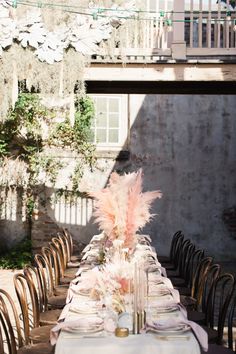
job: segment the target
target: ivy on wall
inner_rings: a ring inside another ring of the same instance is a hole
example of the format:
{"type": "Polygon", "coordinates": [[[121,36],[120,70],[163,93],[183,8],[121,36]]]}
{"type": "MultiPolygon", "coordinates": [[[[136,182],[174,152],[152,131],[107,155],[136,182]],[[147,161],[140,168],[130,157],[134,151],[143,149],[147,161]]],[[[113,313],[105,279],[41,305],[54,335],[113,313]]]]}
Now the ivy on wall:
{"type": "MultiPolygon", "coordinates": [[[[95,161],[94,146],[90,141],[90,130],[91,122],[94,116],[94,107],[92,99],[86,96],[76,98],[75,103],[75,112],[74,123],[72,126],[67,113],[63,122],[55,123],[55,113],[42,105],[40,98],[37,94],[25,93],[21,93],[19,96],[14,108],[9,110],[6,121],[0,123],[0,163],[3,168],[8,160],[16,164],[21,162],[25,164],[27,178],[12,178],[12,174],[9,181],[0,179],[0,185],[14,184],[18,186],[24,183],[24,187],[31,188],[35,187],[42,180],[42,176],[53,184],[55,183],[59,170],[66,166],[60,160],[45,152],[45,147],[65,148],[74,151],[78,154],[78,162],[71,177],[74,189],[78,188],[79,179],[82,177],[84,165],[88,164],[91,169],[95,161]],[[50,132],[45,140],[43,137],[43,130],[46,124],[50,132]]],[[[17,167],[15,171],[17,174],[17,167]]]]}

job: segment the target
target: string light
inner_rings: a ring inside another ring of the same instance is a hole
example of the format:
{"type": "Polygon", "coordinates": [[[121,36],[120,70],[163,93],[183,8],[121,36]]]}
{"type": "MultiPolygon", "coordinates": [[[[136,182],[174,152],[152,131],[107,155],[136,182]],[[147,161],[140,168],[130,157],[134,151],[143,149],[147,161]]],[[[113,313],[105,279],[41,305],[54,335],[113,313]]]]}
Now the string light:
{"type": "MultiPolygon", "coordinates": [[[[155,14],[160,14],[161,17],[166,14],[182,14],[186,12],[187,11],[164,11],[162,10],[158,11],[144,10],[130,9],[112,8],[98,7],[96,9],[98,13],[107,12],[105,11],[113,12],[117,12],[122,13],[120,12],[129,13],[138,13],[155,14]]],[[[88,8],[74,5],[59,4],[51,3],[47,3],[40,1],[40,5],[43,7],[60,7],[64,9],[71,8],[73,8],[81,10],[87,10],[88,8]]],[[[19,4],[30,5],[28,6],[38,4],[33,1],[27,0],[28,1],[20,0],[16,2],[19,4]]],[[[197,11],[195,10],[191,12],[194,14],[202,14],[210,12],[208,11],[197,11]]],[[[223,9],[221,12],[223,14],[227,14],[228,12],[233,13],[231,12],[236,13],[236,10],[231,10],[231,11],[223,9]]],[[[94,9],[94,4],[90,2],[89,6],[89,9],[94,9]]],[[[14,4],[15,0],[13,0],[14,4]]]]}
{"type": "MultiPolygon", "coordinates": [[[[119,13],[115,15],[118,19],[135,19],[139,21],[145,20],[146,21],[157,21],[159,17],[162,18],[166,17],[170,15],[178,14],[182,14],[186,12],[170,11],[165,11],[161,10],[156,12],[157,11],[153,11],[130,9],[108,8],[103,7],[93,8],[94,4],[92,3],[89,4],[89,8],[73,5],[60,4],[50,3],[46,3],[39,0],[36,2],[28,0],[12,0],[12,7],[17,8],[17,5],[21,4],[22,5],[36,7],[40,8],[47,7],[53,8],[54,7],[61,8],[65,11],[68,12],[87,16],[91,16],[94,20],[98,20],[99,17],[104,18],[108,18],[112,16],[104,14],[104,12],[115,12],[119,13]],[[151,17],[152,16],[144,17],[138,16],[143,13],[144,14],[154,14],[157,16],[151,17]],[[131,14],[128,16],[123,16],[119,15],[121,12],[131,14]],[[88,10],[92,12],[84,12],[88,10]]],[[[226,18],[212,18],[211,21],[215,23],[216,22],[224,22],[231,21],[231,17],[232,13],[236,13],[236,11],[222,10],[221,13],[226,15],[226,18]]],[[[189,22],[198,23],[198,19],[183,19],[179,20],[166,18],[164,22],[168,25],[171,21],[170,27],[174,22],[178,22],[191,23],[189,22]]],[[[192,11],[192,14],[200,14],[207,13],[210,11],[192,11]]],[[[203,20],[207,20],[204,17],[203,20]]]]}
{"type": "Polygon", "coordinates": [[[12,5],[13,8],[17,8],[17,0],[13,0],[12,5]]]}

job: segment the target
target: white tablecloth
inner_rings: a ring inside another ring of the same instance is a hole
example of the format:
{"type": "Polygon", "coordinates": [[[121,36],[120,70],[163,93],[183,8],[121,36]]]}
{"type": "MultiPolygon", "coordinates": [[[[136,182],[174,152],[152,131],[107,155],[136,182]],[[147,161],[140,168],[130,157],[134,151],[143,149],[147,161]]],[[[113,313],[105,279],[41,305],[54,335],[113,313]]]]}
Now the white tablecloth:
{"type": "MultiPolygon", "coordinates": [[[[86,338],[86,333],[84,337],[80,337],[75,333],[70,333],[61,331],[55,349],[55,354],[134,354],[149,354],[153,353],[158,354],[200,354],[200,349],[199,344],[193,333],[191,331],[185,332],[178,338],[170,335],[168,340],[168,334],[154,334],[154,333],[130,335],[125,338],[119,338],[112,334],[97,334],[95,338],[86,338]]],[[[172,319],[180,318],[184,315],[179,311],[176,311],[159,315],[161,319],[174,318],[172,319]]],[[[76,304],[83,301],[83,297],[75,295],[68,306],[76,307],[76,304]]],[[[73,312],[67,312],[65,321],[72,321],[76,319],[77,314],[73,312]]],[[[170,295],[163,297],[164,298],[169,299],[170,295]]]]}
{"type": "Polygon", "coordinates": [[[153,353],[158,354],[199,354],[200,350],[198,342],[192,333],[188,333],[188,339],[183,338],[177,339],[161,339],[155,334],[144,334],[130,335],[125,338],[119,338],[114,336],[91,338],[79,338],[74,334],[64,333],[62,332],[59,337],[56,346],[55,354],[129,354],[149,354],[153,353]]]}

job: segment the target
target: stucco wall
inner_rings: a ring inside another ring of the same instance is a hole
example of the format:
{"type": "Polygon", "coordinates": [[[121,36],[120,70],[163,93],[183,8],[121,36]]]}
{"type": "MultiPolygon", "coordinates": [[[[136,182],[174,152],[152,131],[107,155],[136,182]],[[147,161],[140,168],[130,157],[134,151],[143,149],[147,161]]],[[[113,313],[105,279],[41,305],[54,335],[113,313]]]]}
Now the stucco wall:
{"type": "Polygon", "coordinates": [[[157,202],[153,211],[159,214],[145,230],[151,234],[160,253],[168,252],[170,241],[170,237],[176,230],[180,229],[199,246],[205,248],[217,259],[225,260],[236,259],[236,235],[228,230],[222,219],[224,210],[236,204],[236,122],[235,118],[236,102],[235,96],[159,95],[138,96],[133,94],[130,98],[131,128],[130,146],[132,170],[142,166],[145,176],[145,189],[161,189],[163,193],[163,199],[157,202]]]}
{"type": "MultiPolygon", "coordinates": [[[[222,218],[224,210],[236,205],[236,122],[235,117],[236,101],[234,96],[150,95],[131,95],[129,100],[130,110],[130,135],[128,144],[130,153],[130,159],[118,162],[111,158],[104,158],[99,160],[98,167],[92,174],[88,171],[82,180],[80,189],[84,191],[98,189],[104,186],[112,170],[125,171],[133,171],[142,167],[144,174],[144,190],[161,189],[164,197],[153,205],[153,213],[158,214],[144,231],[151,235],[159,253],[163,254],[168,252],[172,234],[179,228],[200,247],[204,248],[218,260],[236,260],[236,236],[234,232],[229,231],[222,218]]],[[[92,211],[84,224],[80,225],[67,222],[61,224],[69,227],[77,240],[87,242],[96,230],[90,215],[92,211]]],[[[53,218],[52,208],[49,214],[53,218]]]]}

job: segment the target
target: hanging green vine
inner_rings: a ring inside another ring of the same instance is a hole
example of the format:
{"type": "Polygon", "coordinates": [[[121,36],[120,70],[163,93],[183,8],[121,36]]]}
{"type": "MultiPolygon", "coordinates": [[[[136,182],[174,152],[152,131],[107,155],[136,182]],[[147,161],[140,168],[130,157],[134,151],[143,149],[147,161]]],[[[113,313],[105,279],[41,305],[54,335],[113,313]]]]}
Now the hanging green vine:
{"type": "Polygon", "coordinates": [[[43,152],[42,123],[47,121],[53,114],[41,104],[38,95],[27,93],[21,93],[15,105],[14,109],[10,109],[5,122],[0,123],[0,158],[6,157],[10,157],[14,159],[19,159],[25,162],[27,167],[27,172],[29,175],[29,184],[33,186],[33,185],[37,184],[37,179],[41,171],[45,171],[46,174],[50,181],[55,181],[58,168],[62,167],[61,162],[46,156],[43,152]]]}
{"type": "Polygon", "coordinates": [[[68,116],[67,116],[63,122],[57,123],[55,127],[52,130],[50,135],[48,139],[48,146],[55,146],[69,148],[69,149],[78,153],[78,157],[74,171],[71,176],[72,184],[72,189],[75,193],[79,187],[79,182],[83,175],[85,165],[89,165],[91,170],[96,161],[95,152],[95,146],[90,142],[91,138],[91,131],[90,129],[92,120],[94,116],[94,104],[91,98],[87,96],[83,96],[85,97],[80,97],[75,100],[75,119],[73,127],[68,116]]]}
{"type": "Polygon", "coordinates": [[[51,146],[58,148],[67,148],[78,153],[78,161],[76,165],[74,173],[71,177],[73,185],[73,190],[78,189],[78,184],[83,174],[84,165],[87,164],[91,169],[95,162],[94,145],[90,143],[90,128],[94,113],[94,108],[92,99],[86,96],[77,98],[75,102],[75,110],[74,125],[72,126],[67,114],[63,122],[57,123],[53,121],[55,114],[41,104],[40,98],[37,94],[25,93],[20,93],[14,109],[10,109],[6,120],[0,124],[0,161],[3,162],[5,157],[9,157],[26,162],[29,183],[32,187],[37,185],[38,179],[40,175],[44,174],[49,181],[54,184],[56,181],[59,170],[66,166],[59,159],[49,156],[44,151],[44,147],[51,146]],[[43,139],[43,124],[47,125],[51,131],[47,139],[43,139]]]}

